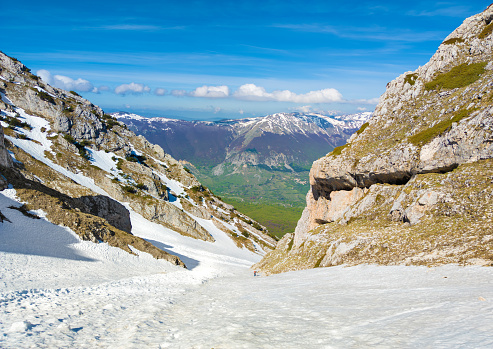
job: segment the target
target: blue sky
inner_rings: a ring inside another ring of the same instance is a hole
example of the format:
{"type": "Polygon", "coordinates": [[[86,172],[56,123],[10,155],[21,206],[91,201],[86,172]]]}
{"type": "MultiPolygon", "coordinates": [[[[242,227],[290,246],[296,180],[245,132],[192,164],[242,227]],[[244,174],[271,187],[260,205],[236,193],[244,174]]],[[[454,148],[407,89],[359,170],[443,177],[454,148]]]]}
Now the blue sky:
{"type": "Polygon", "coordinates": [[[120,110],[137,112],[146,116],[166,116],[187,119],[216,119],[266,115],[274,112],[313,111],[348,113],[374,109],[377,99],[385,90],[386,84],[397,76],[426,63],[444,38],[468,17],[484,10],[490,3],[483,1],[404,2],[322,1],[275,0],[252,1],[89,1],[8,1],[1,4],[0,25],[2,36],[0,51],[17,58],[52,84],[74,90],[109,112],[120,110]]]}

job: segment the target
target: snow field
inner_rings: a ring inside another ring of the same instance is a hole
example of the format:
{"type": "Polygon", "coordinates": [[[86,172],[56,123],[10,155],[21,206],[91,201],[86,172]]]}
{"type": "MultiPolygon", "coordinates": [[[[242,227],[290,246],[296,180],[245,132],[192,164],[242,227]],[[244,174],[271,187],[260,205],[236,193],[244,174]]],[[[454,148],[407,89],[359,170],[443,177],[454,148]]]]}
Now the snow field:
{"type": "Polygon", "coordinates": [[[180,297],[170,310],[167,319],[168,332],[161,343],[161,347],[178,348],[420,348],[493,348],[493,271],[489,268],[448,266],[439,268],[358,266],[350,268],[338,267],[317,269],[258,278],[249,277],[221,278],[215,279],[193,292],[180,297]]]}

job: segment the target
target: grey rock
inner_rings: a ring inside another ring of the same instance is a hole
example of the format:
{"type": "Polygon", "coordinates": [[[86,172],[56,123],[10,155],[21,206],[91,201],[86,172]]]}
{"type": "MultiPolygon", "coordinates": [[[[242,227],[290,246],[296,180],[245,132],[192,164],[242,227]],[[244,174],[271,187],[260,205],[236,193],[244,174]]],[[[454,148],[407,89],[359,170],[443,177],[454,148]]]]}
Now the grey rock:
{"type": "Polygon", "coordinates": [[[134,201],[130,204],[133,209],[143,215],[146,219],[169,227],[172,229],[176,230],[184,235],[210,242],[215,242],[214,238],[196,221],[187,214],[175,206],[167,202],[160,202],[156,205],[146,205],[141,202],[134,201]]]}
{"type": "Polygon", "coordinates": [[[0,124],[0,166],[3,167],[8,168],[12,167],[12,159],[7,150],[5,146],[4,139],[4,135],[3,128],[0,124]]]}
{"type": "Polygon", "coordinates": [[[76,200],[83,203],[83,212],[91,214],[105,219],[112,225],[117,228],[126,232],[130,233],[132,228],[129,211],[120,203],[106,196],[100,195],[96,196],[82,196],[76,200]]]}

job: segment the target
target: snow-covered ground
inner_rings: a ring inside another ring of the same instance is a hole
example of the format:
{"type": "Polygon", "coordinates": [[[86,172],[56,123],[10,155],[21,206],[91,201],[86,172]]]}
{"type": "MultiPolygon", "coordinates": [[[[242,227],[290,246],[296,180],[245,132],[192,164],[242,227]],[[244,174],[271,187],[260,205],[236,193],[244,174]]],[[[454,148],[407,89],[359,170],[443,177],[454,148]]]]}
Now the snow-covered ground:
{"type": "Polygon", "coordinates": [[[230,248],[225,240],[218,239],[214,244],[187,238],[147,221],[135,213],[131,213],[134,232],[154,242],[157,246],[179,254],[191,269],[186,270],[152,258],[145,253],[135,256],[107,245],[80,241],[73,232],[40,219],[35,220],[7,207],[20,205],[15,198],[15,189],[0,191],[0,210],[11,222],[0,223],[0,348],[240,348],[493,348],[493,268],[447,266],[438,268],[361,266],[348,268],[339,267],[287,273],[268,277],[254,277],[249,267],[258,257],[246,251],[230,248]]]}

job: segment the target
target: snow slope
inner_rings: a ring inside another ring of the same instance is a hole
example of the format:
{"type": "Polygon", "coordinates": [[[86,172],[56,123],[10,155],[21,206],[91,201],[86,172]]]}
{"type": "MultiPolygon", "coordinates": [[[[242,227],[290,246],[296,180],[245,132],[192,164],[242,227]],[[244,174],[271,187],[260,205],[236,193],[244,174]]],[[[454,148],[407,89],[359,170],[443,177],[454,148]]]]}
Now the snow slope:
{"type": "Polygon", "coordinates": [[[339,267],[318,269],[254,278],[248,267],[253,261],[244,251],[235,254],[218,238],[217,245],[184,237],[158,225],[149,222],[134,212],[130,212],[135,233],[153,241],[156,245],[180,254],[191,270],[185,270],[143,253],[133,256],[117,248],[81,241],[75,233],[41,219],[29,218],[9,206],[20,206],[13,188],[0,192],[0,210],[11,222],[0,223],[0,348],[95,348],[343,348],[491,348],[493,344],[493,274],[492,268],[447,266],[439,268],[362,266],[349,268],[339,267]]]}
{"type": "MultiPolygon", "coordinates": [[[[144,256],[134,257],[114,248],[89,243],[70,241],[77,237],[68,231],[65,240],[58,240],[51,250],[59,256],[44,256],[18,248],[17,253],[1,252],[0,348],[57,347],[92,348],[278,348],[490,348],[493,344],[493,274],[490,268],[450,266],[432,269],[424,267],[384,267],[370,266],[325,268],[254,278],[251,272],[234,259],[223,258],[207,259],[207,252],[198,266],[189,271],[174,267],[165,262],[147,260],[144,256]],[[118,262],[114,259],[116,253],[123,253],[118,262]]],[[[27,229],[30,219],[4,207],[16,202],[2,195],[0,209],[27,229]]],[[[6,235],[21,233],[2,229],[2,242],[6,235]]]]}

